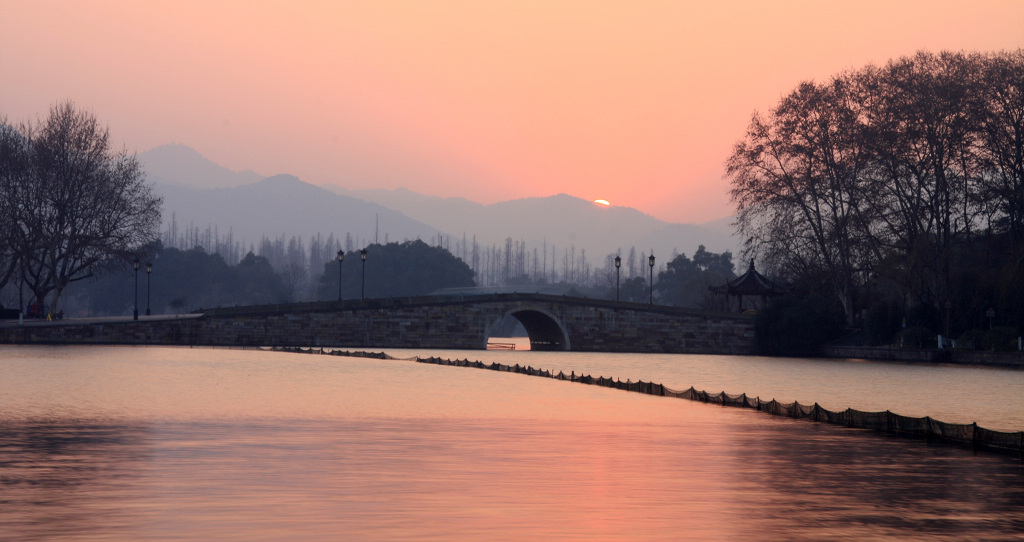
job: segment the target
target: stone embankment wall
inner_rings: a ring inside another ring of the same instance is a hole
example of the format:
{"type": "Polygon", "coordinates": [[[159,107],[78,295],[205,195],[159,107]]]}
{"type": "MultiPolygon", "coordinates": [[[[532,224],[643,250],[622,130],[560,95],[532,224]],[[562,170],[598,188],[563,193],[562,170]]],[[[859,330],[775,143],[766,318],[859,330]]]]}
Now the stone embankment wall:
{"type": "Polygon", "coordinates": [[[0,343],[45,344],[123,344],[233,346],[330,346],[394,348],[485,349],[489,331],[508,314],[532,322],[538,336],[553,338],[554,349],[585,351],[748,354],[754,351],[753,319],[741,315],[706,313],[675,308],[540,295],[504,294],[461,298],[417,298],[296,304],[218,309],[184,317],[112,321],[73,321],[0,326],[0,343]]]}

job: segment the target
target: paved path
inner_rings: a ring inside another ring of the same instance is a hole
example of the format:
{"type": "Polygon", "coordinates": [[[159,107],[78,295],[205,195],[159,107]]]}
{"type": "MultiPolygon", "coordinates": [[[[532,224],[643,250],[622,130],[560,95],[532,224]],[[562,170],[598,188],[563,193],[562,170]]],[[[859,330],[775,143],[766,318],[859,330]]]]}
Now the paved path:
{"type": "MultiPolygon", "coordinates": [[[[24,319],[21,323],[16,319],[10,319],[0,320],[0,327],[5,327],[28,326],[32,327],[62,325],[80,325],[129,322],[134,321],[132,316],[106,316],[102,317],[93,317],[65,318],[57,320],[49,321],[45,319],[24,319]]],[[[203,316],[202,313],[190,313],[188,314],[158,315],[145,316],[141,315],[138,318],[139,321],[164,321],[188,319],[194,319],[203,316]]]]}

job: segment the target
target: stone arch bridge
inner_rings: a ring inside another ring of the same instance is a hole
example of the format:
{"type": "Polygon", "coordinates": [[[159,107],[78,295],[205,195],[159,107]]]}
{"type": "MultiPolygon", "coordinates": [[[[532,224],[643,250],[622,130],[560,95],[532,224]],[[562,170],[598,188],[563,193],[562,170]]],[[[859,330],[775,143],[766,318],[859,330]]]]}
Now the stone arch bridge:
{"type": "Polygon", "coordinates": [[[484,295],[457,295],[289,304],[214,309],[182,317],[144,317],[139,320],[67,321],[35,325],[0,327],[0,341],[10,343],[117,344],[156,344],[224,346],[300,346],[377,348],[483,349],[506,316],[516,318],[527,331],[533,350],[748,354],[754,351],[753,318],[740,314],[707,312],[663,306],[540,294],[517,293],[484,295]]]}

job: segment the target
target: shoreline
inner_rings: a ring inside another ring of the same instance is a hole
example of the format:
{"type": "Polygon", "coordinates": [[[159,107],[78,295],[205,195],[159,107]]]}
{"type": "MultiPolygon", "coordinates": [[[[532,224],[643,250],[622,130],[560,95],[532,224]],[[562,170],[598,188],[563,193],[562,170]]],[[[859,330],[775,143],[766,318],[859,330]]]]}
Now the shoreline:
{"type": "MultiPolygon", "coordinates": [[[[58,336],[45,338],[36,336],[27,340],[18,330],[53,330],[88,327],[153,325],[163,323],[198,321],[202,319],[202,313],[145,316],[134,322],[132,317],[104,317],[65,319],[53,321],[39,320],[0,320],[0,344],[67,344],[181,346],[260,346],[253,344],[205,344],[201,342],[156,340],[151,337],[140,337],[133,333],[130,341],[111,337],[104,338],[93,336],[76,340],[58,336]]],[[[943,364],[995,367],[1009,369],[1024,370],[1024,351],[1012,352],[1002,352],[953,349],[912,349],[889,346],[853,346],[825,345],[816,354],[802,357],[814,358],[846,359],[910,363],[943,364]]],[[[723,351],[716,354],[735,356],[736,352],[723,351]]],[[[268,344],[267,346],[290,346],[281,344],[268,344]]],[[[328,346],[323,343],[311,346],[328,346]]],[[[369,346],[382,348],[388,345],[369,346]]]]}
{"type": "Polygon", "coordinates": [[[1024,369],[1024,352],[1003,352],[950,349],[910,349],[894,347],[844,346],[823,346],[819,353],[820,357],[850,359],[862,359],[874,361],[916,362],[923,363],[988,366],[1013,369],[1024,369]]]}

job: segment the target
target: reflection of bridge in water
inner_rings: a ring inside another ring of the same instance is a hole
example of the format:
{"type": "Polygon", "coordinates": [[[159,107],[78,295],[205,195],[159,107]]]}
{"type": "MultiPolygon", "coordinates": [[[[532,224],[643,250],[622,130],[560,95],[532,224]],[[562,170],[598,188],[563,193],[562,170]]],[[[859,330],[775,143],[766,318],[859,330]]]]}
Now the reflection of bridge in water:
{"type": "Polygon", "coordinates": [[[25,342],[124,344],[168,344],[233,346],[333,346],[379,348],[485,349],[489,339],[509,316],[524,325],[533,350],[648,352],[745,353],[753,352],[753,323],[750,317],[731,313],[714,313],[681,308],[563,296],[518,293],[510,294],[437,296],[256,306],[213,309],[191,318],[90,323],[76,323],[71,319],[55,325],[0,329],[0,342],[25,342]]]}

